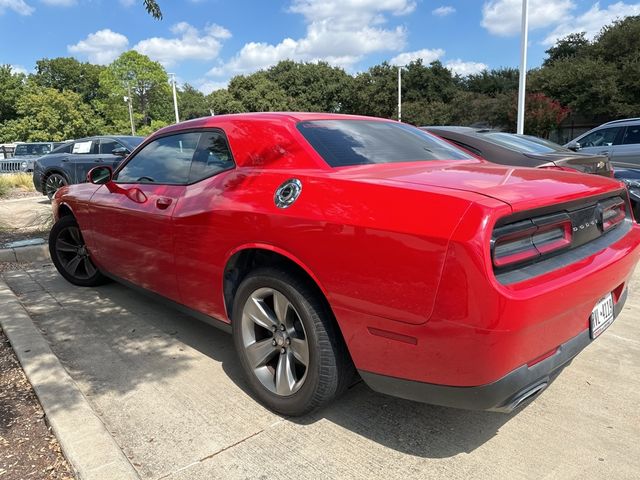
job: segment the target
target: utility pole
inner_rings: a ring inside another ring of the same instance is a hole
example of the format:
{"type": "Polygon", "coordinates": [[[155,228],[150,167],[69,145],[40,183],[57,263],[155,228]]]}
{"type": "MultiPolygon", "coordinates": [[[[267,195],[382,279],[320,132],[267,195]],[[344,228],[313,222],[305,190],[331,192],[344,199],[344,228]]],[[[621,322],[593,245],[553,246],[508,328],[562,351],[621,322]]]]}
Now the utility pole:
{"type": "Polygon", "coordinates": [[[170,77],[171,76],[173,92],[173,98],[175,115],[176,123],[179,123],[179,116],[177,99],[176,88],[176,81],[175,74],[173,73],[169,73],[170,77]]]}
{"type": "Polygon", "coordinates": [[[402,66],[398,66],[398,121],[401,122],[402,120],[402,95],[401,80],[401,76],[402,66]]]}
{"type": "Polygon", "coordinates": [[[519,77],[518,102],[517,119],[517,134],[524,134],[524,128],[525,103],[526,85],[526,72],[528,37],[528,0],[522,0],[522,11],[521,34],[521,57],[519,77]]]}
{"type": "Polygon", "coordinates": [[[135,136],[135,127],[133,115],[133,110],[131,94],[130,85],[128,81],[127,83],[127,88],[128,96],[124,97],[125,102],[129,103],[128,104],[129,118],[130,116],[131,132],[132,136],[135,136]]]}

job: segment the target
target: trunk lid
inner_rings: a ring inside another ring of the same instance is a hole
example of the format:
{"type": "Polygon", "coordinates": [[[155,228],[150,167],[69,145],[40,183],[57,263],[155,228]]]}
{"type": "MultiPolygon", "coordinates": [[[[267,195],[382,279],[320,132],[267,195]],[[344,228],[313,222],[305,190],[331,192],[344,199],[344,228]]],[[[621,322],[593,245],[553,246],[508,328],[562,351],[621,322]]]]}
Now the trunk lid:
{"type": "Polygon", "coordinates": [[[553,163],[557,167],[574,169],[582,173],[599,175],[610,178],[614,175],[609,158],[604,155],[596,155],[557,153],[550,153],[542,155],[530,154],[524,154],[528,157],[536,160],[553,163]]]}
{"type": "Polygon", "coordinates": [[[499,200],[510,205],[515,212],[574,200],[585,197],[617,192],[624,188],[620,182],[600,176],[544,169],[508,167],[477,160],[479,161],[459,161],[415,162],[344,167],[339,169],[339,175],[356,180],[410,186],[414,188],[427,187],[436,187],[475,193],[499,200]]]}

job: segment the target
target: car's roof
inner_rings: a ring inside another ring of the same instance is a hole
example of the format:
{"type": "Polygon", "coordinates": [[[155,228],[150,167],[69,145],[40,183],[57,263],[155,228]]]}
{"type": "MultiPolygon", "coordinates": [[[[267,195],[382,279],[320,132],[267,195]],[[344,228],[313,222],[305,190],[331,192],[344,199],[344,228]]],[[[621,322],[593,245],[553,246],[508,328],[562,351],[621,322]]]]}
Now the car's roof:
{"type": "Polygon", "coordinates": [[[155,134],[173,131],[194,128],[203,128],[212,127],[222,123],[252,121],[274,121],[292,123],[296,123],[302,121],[327,120],[357,120],[380,121],[395,121],[391,120],[365,116],[329,113],[299,112],[254,112],[250,113],[245,113],[227,114],[203,117],[190,120],[171,125],[160,130],[155,134]]]}
{"type": "Polygon", "coordinates": [[[478,134],[492,132],[500,132],[499,130],[495,130],[486,128],[482,128],[465,126],[424,126],[419,128],[429,131],[440,132],[452,132],[464,134],[478,134]]]}
{"type": "Polygon", "coordinates": [[[608,122],[605,123],[596,128],[598,128],[606,126],[621,126],[636,125],[640,124],[640,118],[629,118],[627,119],[621,119],[608,122]]]}

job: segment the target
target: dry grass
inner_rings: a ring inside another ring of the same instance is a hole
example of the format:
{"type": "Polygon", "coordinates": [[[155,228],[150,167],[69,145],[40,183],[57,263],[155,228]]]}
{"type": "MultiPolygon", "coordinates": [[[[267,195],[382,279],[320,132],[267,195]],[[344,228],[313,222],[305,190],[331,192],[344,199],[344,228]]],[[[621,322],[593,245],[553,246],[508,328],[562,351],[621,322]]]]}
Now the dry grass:
{"type": "Polygon", "coordinates": [[[28,173],[15,173],[11,174],[4,174],[0,175],[0,197],[4,196],[11,190],[16,188],[25,191],[35,191],[32,179],[32,174],[28,173]]]}

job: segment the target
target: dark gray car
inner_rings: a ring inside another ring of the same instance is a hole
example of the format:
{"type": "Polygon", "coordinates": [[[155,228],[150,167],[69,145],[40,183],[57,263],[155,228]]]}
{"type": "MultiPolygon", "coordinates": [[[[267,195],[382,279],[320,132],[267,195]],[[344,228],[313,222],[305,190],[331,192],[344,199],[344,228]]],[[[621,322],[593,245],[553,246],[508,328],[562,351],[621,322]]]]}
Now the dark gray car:
{"type": "Polygon", "coordinates": [[[640,168],[640,118],[633,118],[613,121],[601,125],[578,137],[564,146],[575,151],[608,156],[614,166],[634,168],[640,168]]]}
{"type": "Polygon", "coordinates": [[[85,182],[89,169],[99,165],[107,165],[115,169],[123,159],[141,143],[144,137],[130,136],[96,136],[77,140],[64,144],[49,154],[36,160],[34,167],[33,180],[36,190],[51,198],[58,189],[65,185],[85,182]]]}
{"type": "Polygon", "coordinates": [[[540,168],[550,167],[572,169],[583,173],[594,174],[609,177],[613,177],[613,171],[608,158],[604,155],[585,154],[577,153],[552,142],[537,137],[526,135],[519,135],[492,130],[469,127],[444,127],[420,127],[425,130],[441,137],[491,162],[507,165],[540,168]]]}

